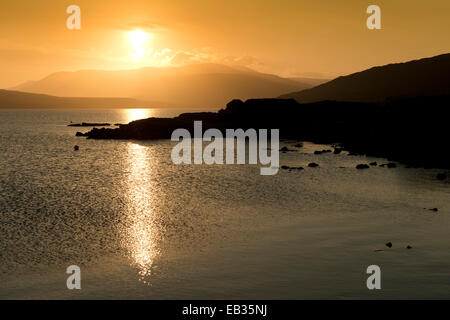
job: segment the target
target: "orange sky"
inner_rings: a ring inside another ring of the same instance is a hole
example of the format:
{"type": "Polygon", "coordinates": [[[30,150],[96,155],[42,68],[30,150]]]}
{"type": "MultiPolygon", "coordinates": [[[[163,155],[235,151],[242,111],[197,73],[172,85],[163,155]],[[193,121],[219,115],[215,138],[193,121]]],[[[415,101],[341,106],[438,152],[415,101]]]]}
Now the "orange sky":
{"type": "Polygon", "coordinates": [[[448,37],[450,32],[450,0],[425,1],[421,0],[376,0],[372,1],[356,0],[339,1],[333,0],[225,0],[18,0],[10,1],[2,0],[0,4],[0,88],[7,88],[28,80],[37,80],[53,72],[83,69],[125,69],[151,65],[155,66],[176,65],[198,61],[237,64],[285,76],[330,77],[354,72],[376,65],[402,61],[450,52],[450,42],[448,37]],[[81,7],[82,29],[74,31],[66,29],[66,7],[74,3],[81,7]],[[371,3],[381,6],[382,30],[367,30],[366,25],[366,9],[371,3]],[[142,46],[146,53],[137,60],[133,55],[133,47],[128,34],[136,28],[145,32],[150,36],[142,46]]]}

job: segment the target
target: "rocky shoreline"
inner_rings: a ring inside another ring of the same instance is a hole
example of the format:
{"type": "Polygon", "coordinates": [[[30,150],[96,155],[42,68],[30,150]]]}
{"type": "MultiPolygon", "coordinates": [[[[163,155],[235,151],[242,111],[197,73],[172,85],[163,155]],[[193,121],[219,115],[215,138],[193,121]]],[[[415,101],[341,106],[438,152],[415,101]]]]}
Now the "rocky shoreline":
{"type": "Polygon", "coordinates": [[[326,144],[336,144],[340,146],[337,150],[346,150],[353,154],[358,154],[384,158],[416,167],[437,168],[450,168],[450,157],[447,152],[448,142],[448,123],[446,113],[450,100],[450,96],[435,96],[390,100],[379,103],[365,103],[326,101],[315,103],[301,104],[292,99],[251,99],[246,101],[234,100],[227,104],[226,108],[215,112],[184,113],[174,118],[152,118],[134,121],[118,128],[95,128],[85,133],[77,132],[77,136],[84,136],[90,139],[134,139],[138,140],[161,139],[170,139],[172,133],[175,129],[184,128],[193,133],[193,121],[202,121],[204,130],[214,128],[221,130],[242,128],[269,129],[280,129],[280,139],[294,139],[326,144]]]}

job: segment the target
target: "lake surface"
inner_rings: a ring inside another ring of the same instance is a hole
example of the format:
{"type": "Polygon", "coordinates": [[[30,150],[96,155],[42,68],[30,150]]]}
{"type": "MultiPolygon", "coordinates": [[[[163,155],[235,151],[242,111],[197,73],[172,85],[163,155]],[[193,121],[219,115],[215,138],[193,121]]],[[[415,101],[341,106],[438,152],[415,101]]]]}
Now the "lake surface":
{"type": "MultiPolygon", "coordinates": [[[[280,170],[276,176],[260,176],[258,165],[173,165],[170,156],[172,141],[96,141],[74,136],[76,132],[90,129],[67,127],[69,121],[124,123],[149,116],[172,117],[182,110],[118,110],[0,110],[0,298],[7,299],[283,299],[329,299],[450,298],[450,183],[436,180],[436,174],[445,171],[407,168],[401,165],[394,169],[375,167],[365,170],[355,170],[356,164],[374,161],[385,163],[385,159],[330,154],[314,155],[314,151],[330,147],[306,143],[295,152],[280,153],[280,165],[306,167],[301,171],[280,170]],[[70,265],[81,266],[82,290],[67,290],[65,269],[70,265]],[[380,265],[382,290],[369,291],[366,286],[366,268],[371,265],[380,265]],[[321,164],[319,168],[307,168],[309,162],[321,164]],[[72,151],[75,144],[81,146],[78,152],[72,151]],[[389,241],[393,243],[391,250],[384,245],[389,241]],[[438,212],[427,210],[438,207],[438,212]]],[[[281,146],[293,147],[296,142],[284,141],[281,146]]]]}

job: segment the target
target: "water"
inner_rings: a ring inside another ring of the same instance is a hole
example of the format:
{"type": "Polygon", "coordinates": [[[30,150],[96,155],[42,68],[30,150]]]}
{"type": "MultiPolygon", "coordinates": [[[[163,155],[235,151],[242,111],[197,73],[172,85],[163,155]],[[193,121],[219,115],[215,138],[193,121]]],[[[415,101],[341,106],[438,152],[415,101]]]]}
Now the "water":
{"type": "MultiPolygon", "coordinates": [[[[65,126],[71,121],[124,123],[149,116],[175,116],[181,110],[0,110],[0,298],[90,299],[94,298],[153,299],[192,299],[411,298],[450,298],[450,208],[449,203],[450,183],[436,180],[437,170],[412,169],[401,166],[395,169],[377,167],[366,170],[355,170],[355,164],[387,160],[332,154],[314,155],[313,151],[328,147],[307,143],[296,152],[280,153],[281,165],[304,166],[304,171],[280,171],[276,176],[261,176],[256,165],[173,165],[169,156],[173,143],[169,141],[96,141],[74,136],[76,131],[89,130],[65,126]],[[373,264],[380,265],[382,273],[382,290],[370,291],[366,288],[367,267],[373,264]],[[66,289],[66,268],[73,264],[81,266],[82,290],[66,289]],[[309,162],[319,162],[320,168],[306,168],[309,162]],[[391,250],[384,246],[388,240],[395,244],[391,250]],[[80,145],[80,152],[72,151],[75,144],[80,145]],[[436,207],[438,212],[427,210],[436,207]]],[[[280,144],[293,148],[294,142],[285,141],[280,144]]]]}

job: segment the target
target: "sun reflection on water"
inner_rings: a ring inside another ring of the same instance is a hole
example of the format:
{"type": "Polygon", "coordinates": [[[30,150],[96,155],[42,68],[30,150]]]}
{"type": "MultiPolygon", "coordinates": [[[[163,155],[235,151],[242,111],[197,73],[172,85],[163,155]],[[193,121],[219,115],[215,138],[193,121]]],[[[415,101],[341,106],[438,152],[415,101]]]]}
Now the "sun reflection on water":
{"type": "Polygon", "coordinates": [[[156,222],[155,206],[156,196],[155,190],[156,186],[152,176],[152,161],[149,153],[149,148],[130,142],[128,145],[128,153],[127,157],[128,165],[127,194],[127,229],[122,243],[129,253],[133,263],[139,270],[140,280],[145,283],[149,283],[149,277],[151,274],[154,261],[160,252],[158,247],[159,231],[156,222]]]}
{"type": "Polygon", "coordinates": [[[127,123],[136,120],[149,118],[154,116],[154,110],[152,109],[125,109],[127,123]]]}

